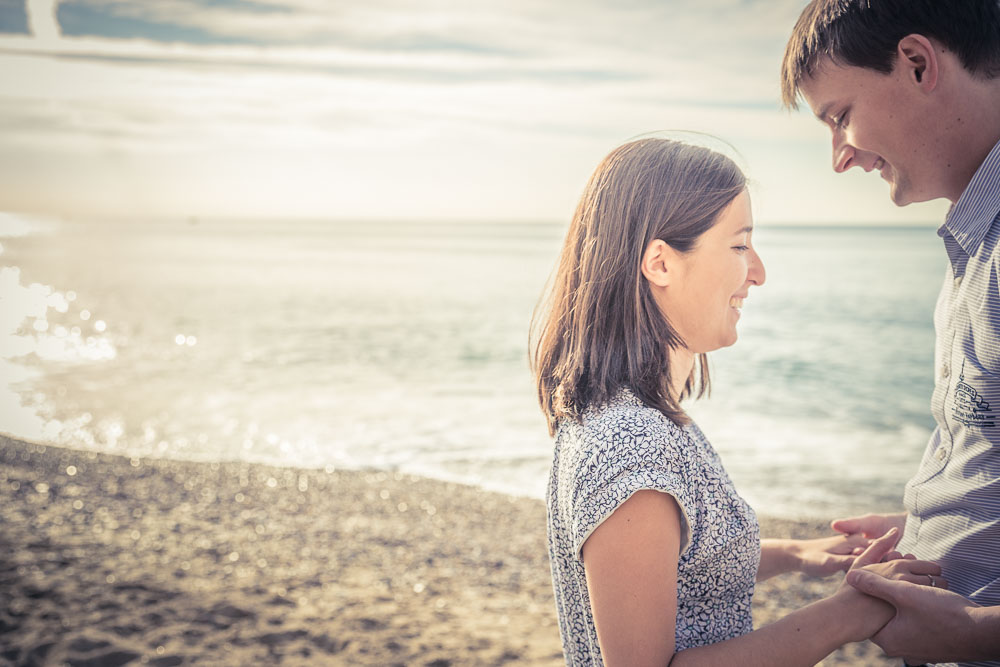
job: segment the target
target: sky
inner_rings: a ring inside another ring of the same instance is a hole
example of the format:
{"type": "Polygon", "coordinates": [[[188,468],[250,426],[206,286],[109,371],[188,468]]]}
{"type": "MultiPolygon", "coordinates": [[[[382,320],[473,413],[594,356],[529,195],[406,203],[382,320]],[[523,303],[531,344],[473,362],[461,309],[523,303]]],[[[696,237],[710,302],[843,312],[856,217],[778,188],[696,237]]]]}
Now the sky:
{"type": "Polygon", "coordinates": [[[752,181],[757,220],[784,223],[933,224],[944,218],[946,201],[896,208],[878,174],[832,173],[828,131],[807,110],[784,111],[779,104],[778,70],[785,42],[805,0],[364,0],[134,0],[0,0],[0,211],[75,218],[106,217],[147,218],[178,217],[567,221],[592,169],[613,147],[642,134],[684,131],[707,133],[733,146],[752,181]]]}

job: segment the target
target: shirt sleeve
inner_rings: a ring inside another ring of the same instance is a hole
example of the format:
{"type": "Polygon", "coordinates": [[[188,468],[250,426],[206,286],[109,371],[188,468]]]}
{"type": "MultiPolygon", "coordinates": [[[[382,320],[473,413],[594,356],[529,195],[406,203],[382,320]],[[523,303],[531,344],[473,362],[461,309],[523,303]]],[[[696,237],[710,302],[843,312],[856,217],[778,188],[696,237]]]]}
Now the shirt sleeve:
{"type": "Polygon", "coordinates": [[[652,490],[668,494],[674,498],[681,511],[681,555],[688,549],[691,540],[693,503],[688,471],[690,452],[685,450],[685,437],[680,427],[639,434],[626,430],[604,435],[589,458],[582,462],[575,479],[572,508],[572,531],[575,554],[582,562],[582,547],[591,534],[619,507],[639,490],[652,490]]]}

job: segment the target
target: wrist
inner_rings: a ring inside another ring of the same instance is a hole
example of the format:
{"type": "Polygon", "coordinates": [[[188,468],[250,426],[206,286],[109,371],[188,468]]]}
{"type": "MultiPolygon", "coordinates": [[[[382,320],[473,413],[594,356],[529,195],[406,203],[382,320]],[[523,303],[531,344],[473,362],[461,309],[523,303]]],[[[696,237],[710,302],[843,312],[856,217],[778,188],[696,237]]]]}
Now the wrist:
{"type": "Polygon", "coordinates": [[[800,569],[802,562],[797,545],[797,541],[793,539],[777,539],[772,540],[775,551],[775,559],[781,572],[797,571],[800,569]]]}
{"type": "Polygon", "coordinates": [[[966,611],[969,620],[966,626],[969,632],[967,645],[981,647],[982,655],[971,655],[967,658],[971,660],[988,659],[1000,654],[1000,607],[983,607],[970,602],[970,606],[966,611]]]}
{"type": "Polygon", "coordinates": [[[877,633],[884,625],[890,621],[895,613],[895,608],[886,602],[860,593],[845,583],[835,594],[823,601],[830,601],[829,616],[830,622],[829,631],[839,639],[841,644],[862,641],[877,633]]]}
{"type": "Polygon", "coordinates": [[[795,539],[783,540],[782,551],[786,571],[804,572],[805,562],[802,553],[801,543],[795,539]]]}
{"type": "Polygon", "coordinates": [[[761,578],[766,578],[783,573],[800,570],[802,562],[795,545],[796,541],[789,539],[772,539],[761,540],[761,573],[765,576],[761,578]]]}
{"type": "Polygon", "coordinates": [[[869,637],[873,634],[869,627],[871,623],[865,621],[867,614],[859,613],[858,606],[854,599],[855,595],[838,592],[813,604],[822,607],[824,616],[826,620],[825,633],[833,645],[832,651],[845,644],[860,641],[869,637]]]}

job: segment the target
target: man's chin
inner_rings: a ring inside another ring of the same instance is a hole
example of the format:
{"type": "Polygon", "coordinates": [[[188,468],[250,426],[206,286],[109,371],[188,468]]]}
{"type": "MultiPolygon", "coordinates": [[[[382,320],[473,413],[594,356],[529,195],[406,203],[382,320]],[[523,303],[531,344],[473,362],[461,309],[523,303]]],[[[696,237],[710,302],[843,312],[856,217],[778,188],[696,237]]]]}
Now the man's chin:
{"type": "Polygon", "coordinates": [[[901,207],[908,205],[915,202],[915,200],[905,188],[900,188],[895,182],[890,182],[890,198],[896,206],[901,207]]]}
{"type": "Polygon", "coordinates": [[[932,201],[946,197],[942,194],[928,194],[922,195],[903,188],[899,188],[894,184],[890,184],[890,197],[894,204],[899,207],[903,207],[915,203],[920,203],[932,201]]]}

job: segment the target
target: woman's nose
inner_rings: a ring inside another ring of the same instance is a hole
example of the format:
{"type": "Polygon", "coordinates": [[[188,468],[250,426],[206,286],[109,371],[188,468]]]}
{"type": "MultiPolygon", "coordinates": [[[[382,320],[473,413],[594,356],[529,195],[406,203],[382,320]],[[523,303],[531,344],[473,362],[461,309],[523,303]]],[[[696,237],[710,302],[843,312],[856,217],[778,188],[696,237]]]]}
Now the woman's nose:
{"type": "Polygon", "coordinates": [[[748,280],[758,286],[763,285],[766,279],[766,271],[763,263],[760,257],[755,250],[751,250],[751,260],[750,265],[748,268],[748,280]]]}

